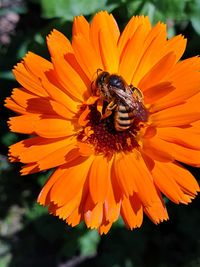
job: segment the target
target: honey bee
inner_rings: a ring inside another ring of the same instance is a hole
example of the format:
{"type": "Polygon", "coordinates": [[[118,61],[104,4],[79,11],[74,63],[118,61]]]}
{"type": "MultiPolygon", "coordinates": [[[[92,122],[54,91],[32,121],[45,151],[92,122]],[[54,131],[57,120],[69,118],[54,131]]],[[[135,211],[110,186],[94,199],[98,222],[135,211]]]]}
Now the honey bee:
{"type": "Polygon", "coordinates": [[[132,85],[128,85],[122,77],[118,75],[114,74],[109,74],[109,72],[103,71],[96,78],[95,85],[96,91],[100,96],[107,104],[105,111],[102,117],[105,118],[109,116],[114,112],[114,126],[116,131],[124,131],[130,128],[133,124],[133,122],[138,123],[147,121],[148,117],[147,109],[145,107],[143,103],[143,95],[141,91],[137,88],[132,85]]]}

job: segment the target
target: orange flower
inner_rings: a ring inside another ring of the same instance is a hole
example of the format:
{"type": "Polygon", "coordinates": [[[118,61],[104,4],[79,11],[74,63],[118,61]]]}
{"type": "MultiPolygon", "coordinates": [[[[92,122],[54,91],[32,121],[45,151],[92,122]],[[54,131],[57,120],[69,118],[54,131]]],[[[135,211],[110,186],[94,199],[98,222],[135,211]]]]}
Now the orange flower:
{"type": "Polygon", "coordinates": [[[166,24],[158,23],[152,28],[148,17],[138,16],[131,18],[121,35],[114,17],[106,12],[96,13],[90,25],[83,16],[74,18],[72,43],[61,33],[54,29],[46,39],[51,58],[51,62],[30,52],[26,56],[14,69],[14,74],[21,87],[14,89],[11,97],[6,99],[6,106],[19,114],[8,121],[11,131],[32,135],[32,137],[11,146],[9,153],[10,161],[19,161],[25,164],[21,172],[24,175],[56,167],[56,169],[44,186],[38,198],[39,203],[49,207],[49,212],[64,220],[70,225],[74,226],[84,220],[88,228],[97,228],[101,234],[108,232],[111,226],[121,215],[126,225],[131,229],[142,226],[143,212],[156,224],[169,218],[162,197],[162,193],[174,202],[187,204],[196,196],[199,186],[190,172],[182,166],[180,162],[194,166],[200,166],[200,112],[199,108],[200,98],[200,59],[196,57],[179,61],[185,49],[186,41],[181,34],[167,41],[166,34],[166,24]],[[126,99],[128,93],[136,108],[128,109],[126,99]],[[122,114],[125,118],[126,128],[118,129],[119,124],[123,123],[122,114]],[[113,84],[119,81],[123,83],[114,88],[113,84]],[[109,78],[100,80],[102,73],[109,78]],[[106,89],[111,98],[105,96],[106,89]],[[125,107],[125,112],[119,110],[125,107]],[[119,76],[109,76],[114,74],[119,76]],[[122,96],[117,95],[122,92],[122,96]]]}

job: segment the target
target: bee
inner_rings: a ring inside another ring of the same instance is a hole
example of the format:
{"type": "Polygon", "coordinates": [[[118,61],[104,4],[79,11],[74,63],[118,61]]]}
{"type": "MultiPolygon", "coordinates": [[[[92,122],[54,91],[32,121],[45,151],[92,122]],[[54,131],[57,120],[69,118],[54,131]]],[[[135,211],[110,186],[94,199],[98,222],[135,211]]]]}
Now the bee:
{"type": "Polygon", "coordinates": [[[116,131],[124,131],[128,129],[135,123],[143,122],[147,121],[148,117],[147,109],[145,107],[143,103],[143,95],[141,91],[137,88],[132,85],[128,85],[125,81],[121,76],[104,71],[102,71],[97,77],[95,84],[96,92],[107,104],[105,111],[102,117],[105,118],[109,116],[114,112],[114,126],[116,131]]]}

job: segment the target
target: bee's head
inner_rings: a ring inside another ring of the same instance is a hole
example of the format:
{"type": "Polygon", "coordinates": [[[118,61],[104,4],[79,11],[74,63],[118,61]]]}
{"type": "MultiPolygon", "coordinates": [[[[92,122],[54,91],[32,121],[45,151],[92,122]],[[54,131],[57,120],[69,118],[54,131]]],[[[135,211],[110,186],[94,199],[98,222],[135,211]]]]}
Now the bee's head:
{"type": "Polygon", "coordinates": [[[108,72],[104,71],[103,71],[99,74],[98,75],[98,76],[95,82],[95,84],[97,88],[101,88],[106,82],[107,84],[107,81],[110,75],[108,72]]]}
{"type": "Polygon", "coordinates": [[[101,71],[101,72],[99,75],[97,72],[98,76],[95,82],[96,92],[96,94],[101,96],[104,100],[109,102],[110,100],[111,102],[111,95],[109,89],[109,85],[108,83],[110,75],[109,73],[105,71],[101,71]]]}

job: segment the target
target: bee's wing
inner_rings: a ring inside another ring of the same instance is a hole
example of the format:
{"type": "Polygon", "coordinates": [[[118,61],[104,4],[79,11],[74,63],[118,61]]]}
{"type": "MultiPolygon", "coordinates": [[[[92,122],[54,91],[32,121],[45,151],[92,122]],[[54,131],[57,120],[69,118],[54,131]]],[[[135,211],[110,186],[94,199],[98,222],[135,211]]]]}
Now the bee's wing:
{"type": "Polygon", "coordinates": [[[109,88],[110,92],[115,94],[115,96],[119,102],[121,102],[126,106],[127,106],[132,110],[134,110],[136,108],[137,104],[137,100],[138,99],[134,98],[132,91],[127,89],[125,91],[123,90],[119,90],[121,89],[112,86],[112,87],[109,88]]]}
{"type": "Polygon", "coordinates": [[[148,112],[143,103],[138,101],[136,104],[135,115],[139,120],[144,122],[147,121],[148,117],[148,112]]]}
{"type": "Polygon", "coordinates": [[[134,95],[130,87],[125,88],[125,92],[124,90],[119,90],[119,88],[113,87],[109,89],[111,90],[110,91],[114,93],[119,102],[123,103],[127,108],[127,111],[130,112],[141,121],[147,121],[148,115],[148,113],[145,107],[141,101],[134,95]]]}

